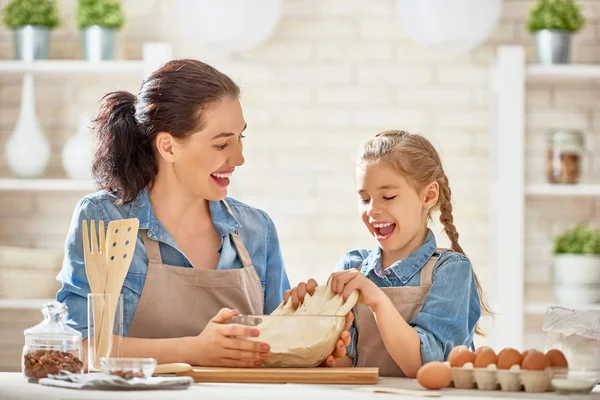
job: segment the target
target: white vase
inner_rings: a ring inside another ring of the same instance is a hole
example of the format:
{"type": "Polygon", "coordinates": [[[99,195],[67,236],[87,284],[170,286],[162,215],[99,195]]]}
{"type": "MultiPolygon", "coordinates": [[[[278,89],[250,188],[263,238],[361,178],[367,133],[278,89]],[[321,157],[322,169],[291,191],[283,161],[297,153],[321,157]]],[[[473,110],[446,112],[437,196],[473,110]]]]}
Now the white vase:
{"type": "Polygon", "coordinates": [[[63,167],[67,174],[71,179],[78,179],[87,180],[92,179],[91,168],[93,153],[93,139],[90,127],[91,120],[85,113],[80,118],[78,129],[74,135],[68,140],[63,149],[62,154],[62,161],[63,167]]]}
{"type": "Polygon", "coordinates": [[[35,98],[33,76],[29,73],[25,73],[23,81],[21,104],[19,118],[16,127],[6,145],[5,152],[8,166],[12,173],[20,178],[33,178],[40,177],[43,173],[48,163],[51,152],[50,145],[44,136],[37,119],[35,107],[35,98]]]}

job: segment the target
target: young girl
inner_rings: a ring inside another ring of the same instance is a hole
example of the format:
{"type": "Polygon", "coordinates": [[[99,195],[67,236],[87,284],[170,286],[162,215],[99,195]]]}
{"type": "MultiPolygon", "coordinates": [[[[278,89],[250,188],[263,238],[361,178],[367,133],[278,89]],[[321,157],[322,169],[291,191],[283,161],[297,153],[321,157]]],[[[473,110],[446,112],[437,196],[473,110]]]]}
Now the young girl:
{"type": "MultiPolygon", "coordinates": [[[[459,236],[453,222],[450,188],[438,154],[430,142],[421,136],[399,131],[386,131],[376,135],[363,146],[356,168],[356,181],[362,219],[366,227],[379,243],[378,249],[358,249],[347,253],[339,262],[329,281],[334,292],[343,294],[345,299],[354,289],[360,292],[358,303],[353,310],[355,318],[347,357],[336,362],[337,366],[379,367],[380,376],[402,376],[415,377],[420,366],[433,360],[444,361],[454,346],[472,344],[477,322],[482,314],[488,314],[489,310],[482,297],[481,288],[469,262],[458,242],[459,236]],[[438,249],[434,235],[427,227],[434,209],[440,209],[440,219],[451,242],[451,250],[438,249]]],[[[307,292],[311,294],[317,284],[313,279],[284,294],[297,306],[307,292]]]]}

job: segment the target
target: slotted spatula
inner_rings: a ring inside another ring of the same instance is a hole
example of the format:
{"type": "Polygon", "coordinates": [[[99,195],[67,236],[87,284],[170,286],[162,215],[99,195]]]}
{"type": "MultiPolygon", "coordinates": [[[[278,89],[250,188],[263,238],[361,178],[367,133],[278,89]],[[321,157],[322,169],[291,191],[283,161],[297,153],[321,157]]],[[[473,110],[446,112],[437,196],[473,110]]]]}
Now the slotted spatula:
{"type": "MultiPolygon", "coordinates": [[[[118,220],[109,222],[106,238],[106,257],[107,271],[106,288],[105,292],[107,296],[116,296],[120,294],[122,287],[133,257],[137,240],[139,225],[139,220],[135,218],[118,220]]],[[[98,357],[110,357],[110,352],[112,347],[114,322],[117,302],[110,302],[110,306],[104,311],[102,322],[102,328],[98,344],[98,357]]]]}

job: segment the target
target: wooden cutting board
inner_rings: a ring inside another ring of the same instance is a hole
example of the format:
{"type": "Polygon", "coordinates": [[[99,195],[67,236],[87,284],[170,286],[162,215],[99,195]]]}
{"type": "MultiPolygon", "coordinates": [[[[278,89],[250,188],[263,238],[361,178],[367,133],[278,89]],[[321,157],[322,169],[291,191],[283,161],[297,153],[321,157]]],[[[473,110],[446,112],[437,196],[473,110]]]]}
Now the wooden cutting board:
{"type": "Polygon", "coordinates": [[[370,385],[378,383],[378,368],[227,368],[205,367],[193,367],[191,371],[178,372],[177,376],[191,376],[195,382],[244,383],[291,383],[324,384],[357,384],[370,385]]]}

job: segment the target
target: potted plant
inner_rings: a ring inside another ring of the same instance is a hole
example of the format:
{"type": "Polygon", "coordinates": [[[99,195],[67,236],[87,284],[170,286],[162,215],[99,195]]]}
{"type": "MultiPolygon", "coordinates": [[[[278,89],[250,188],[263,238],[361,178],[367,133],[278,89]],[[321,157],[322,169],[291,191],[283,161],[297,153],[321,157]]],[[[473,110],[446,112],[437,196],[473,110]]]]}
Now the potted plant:
{"type": "Polygon", "coordinates": [[[530,10],[528,25],[529,32],[535,34],[538,59],[539,63],[544,64],[568,64],[570,60],[570,51],[571,35],[582,29],[586,21],[579,7],[574,0],[539,0],[530,10]]]}
{"type": "Polygon", "coordinates": [[[579,225],[574,228],[567,230],[554,238],[554,289],[556,300],[559,304],[583,304],[600,303],[600,230],[591,228],[585,225],[579,225]]]}
{"type": "Polygon", "coordinates": [[[79,0],[76,14],[78,27],[81,29],[82,50],[84,59],[91,61],[110,60],[115,58],[116,40],[117,32],[121,29],[124,24],[124,15],[121,9],[121,3],[117,0],[79,0]]]}
{"type": "Polygon", "coordinates": [[[14,55],[15,59],[24,60],[36,60],[47,59],[48,55],[49,41],[49,34],[51,30],[57,26],[60,20],[57,3],[53,0],[12,0],[7,4],[3,10],[4,24],[13,30],[14,48],[14,55]]]}

